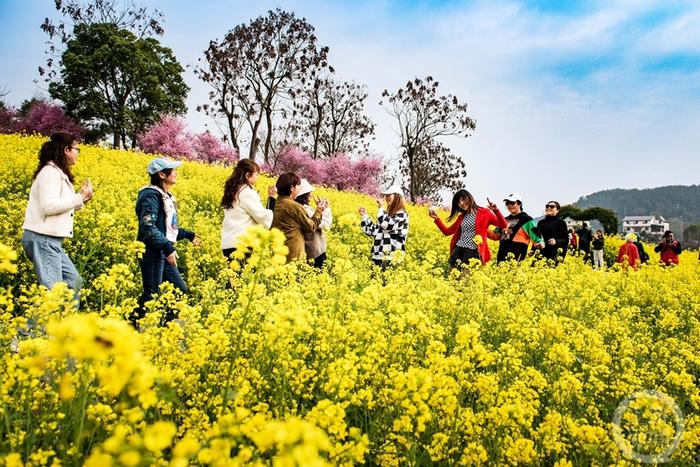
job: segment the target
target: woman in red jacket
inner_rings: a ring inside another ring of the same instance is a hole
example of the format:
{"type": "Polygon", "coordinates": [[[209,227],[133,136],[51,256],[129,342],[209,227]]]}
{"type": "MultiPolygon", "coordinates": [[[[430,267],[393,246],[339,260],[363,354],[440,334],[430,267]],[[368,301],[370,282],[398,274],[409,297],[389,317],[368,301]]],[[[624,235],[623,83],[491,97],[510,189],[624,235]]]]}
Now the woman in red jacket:
{"type": "Polygon", "coordinates": [[[455,268],[459,262],[466,264],[473,258],[479,258],[484,265],[490,260],[490,251],[487,243],[488,227],[492,225],[502,228],[507,227],[507,222],[494,203],[487,199],[489,208],[484,208],[477,205],[472,195],[466,190],[460,190],[453,196],[451,212],[447,222],[457,217],[456,221],[450,226],[445,225],[433,209],[429,209],[429,214],[444,235],[451,235],[449,265],[455,268]]]}
{"type": "Polygon", "coordinates": [[[654,251],[660,254],[660,264],[667,266],[679,264],[679,255],[682,251],[680,243],[675,240],[673,231],[667,230],[664,234],[661,242],[655,247],[654,251]]]}

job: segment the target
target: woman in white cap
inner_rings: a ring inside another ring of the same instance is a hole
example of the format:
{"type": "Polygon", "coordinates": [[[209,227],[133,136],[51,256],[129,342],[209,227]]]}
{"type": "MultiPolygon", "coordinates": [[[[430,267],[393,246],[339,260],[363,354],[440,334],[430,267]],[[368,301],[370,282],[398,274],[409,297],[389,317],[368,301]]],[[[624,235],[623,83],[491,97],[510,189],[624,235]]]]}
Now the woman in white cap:
{"type": "MultiPolygon", "coordinates": [[[[327,245],[325,231],[330,229],[332,222],[332,213],[329,205],[322,211],[320,227],[313,231],[304,233],[304,240],[306,255],[307,259],[313,259],[315,268],[322,268],[326,258],[327,245]]],[[[302,205],[309,218],[313,217],[315,210],[309,204],[314,187],[305,179],[301,179],[296,198],[296,202],[302,205]]],[[[316,205],[321,200],[316,197],[316,205]]]]}
{"type": "Polygon", "coordinates": [[[63,239],[73,237],[73,225],[74,211],[81,209],[93,196],[93,189],[89,180],[85,181],[77,194],[73,185],[74,179],[71,168],[77,160],[80,149],[76,138],[66,133],[55,133],[42,146],[39,153],[39,162],[34,174],[23,226],[24,232],[22,240],[24,251],[33,264],[40,284],[50,289],[58,282],[65,282],[74,292],[77,301],[83,281],[74,265],[63,248],[63,239]]]}
{"type": "MultiPolygon", "coordinates": [[[[257,163],[249,159],[241,159],[232,173],[225,183],[221,204],[224,210],[224,218],[221,230],[221,244],[223,255],[230,259],[237,246],[239,237],[251,226],[259,224],[269,229],[273,219],[273,210],[265,208],[262,204],[260,197],[254,187],[256,183],[260,169],[257,163]]],[[[268,190],[268,204],[274,204],[274,197],[276,193],[276,189],[273,184],[268,190]]]]}
{"type": "Polygon", "coordinates": [[[403,193],[399,185],[393,185],[381,192],[387,207],[383,208],[381,202],[377,201],[379,206],[376,224],[372,221],[364,207],[360,207],[359,211],[362,216],[361,225],[365,234],[374,239],[371,251],[371,260],[383,269],[390,265],[395,251],[405,251],[405,245],[409,229],[409,218],[404,206],[403,193]]]}
{"type": "MultiPolygon", "coordinates": [[[[140,262],[143,284],[143,292],[138,301],[139,306],[129,319],[136,328],[138,320],[145,314],[144,304],[151,299],[153,294],[158,292],[161,284],[167,280],[184,293],[188,289],[177,268],[178,255],[175,249],[175,242],[186,238],[198,247],[200,243],[195,233],[184,229],[179,226],[175,196],[170,191],[177,180],[177,169],[182,162],[157,157],[148,164],[147,171],[150,177],[150,183],[139,191],[136,204],[136,212],[138,219],[138,229],[137,240],[145,243],[145,251],[140,262]]],[[[165,316],[165,322],[175,319],[174,315],[165,316]]]]}
{"type": "Polygon", "coordinates": [[[293,172],[288,172],[279,176],[276,184],[278,198],[275,204],[273,220],[271,227],[281,230],[285,235],[286,239],[285,244],[289,250],[287,257],[288,262],[298,259],[305,253],[304,235],[318,230],[321,222],[322,214],[327,205],[327,201],[319,200],[313,215],[309,218],[304,208],[295,201],[302,180],[293,172]]]}
{"type": "Polygon", "coordinates": [[[541,237],[537,231],[536,224],[532,217],[522,210],[522,201],[520,195],[516,193],[510,193],[503,200],[509,213],[505,218],[507,226],[500,232],[501,236],[497,258],[499,263],[507,260],[511,258],[517,261],[522,261],[526,256],[530,243],[534,243],[538,248],[543,248],[544,244],[541,237]]]}

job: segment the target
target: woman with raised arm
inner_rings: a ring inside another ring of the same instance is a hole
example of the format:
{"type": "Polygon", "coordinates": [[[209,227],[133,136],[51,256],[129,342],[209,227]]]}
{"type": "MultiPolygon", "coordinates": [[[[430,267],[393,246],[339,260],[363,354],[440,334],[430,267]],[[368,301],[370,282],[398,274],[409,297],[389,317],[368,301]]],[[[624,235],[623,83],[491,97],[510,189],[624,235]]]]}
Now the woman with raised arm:
{"type": "MultiPolygon", "coordinates": [[[[327,258],[327,243],[325,231],[330,229],[332,222],[332,212],[329,204],[323,211],[321,221],[319,228],[312,232],[304,233],[305,250],[307,258],[314,261],[314,266],[321,269],[327,258]]],[[[301,179],[301,181],[295,201],[302,205],[309,218],[313,217],[316,210],[309,205],[314,187],[305,179],[301,179]]],[[[315,201],[317,205],[321,199],[316,196],[315,201]]]]}
{"type": "Polygon", "coordinates": [[[319,199],[313,214],[309,217],[303,207],[295,201],[299,191],[301,180],[295,173],[288,172],[279,176],[276,185],[278,198],[275,204],[272,228],[277,228],[285,234],[286,239],[285,243],[289,250],[287,257],[288,262],[299,258],[305,254],[304,234],[314,232],[320,228],[323,212],[327,206],[327,201],[319,199]]]}
{"type": "MultiPolygon", "coordinates": [[[[249,159],[241,159],[232,173],[225,183],[221,204],[224,211],[224,218],[221,230],[221,244],[223,255],[230,259],[235,250],[240,236],[251,226],[258,224],[270,229],[273,218],[273,209],[267,209],[263,206],[255,187],[260,169],[257,163],[249,159]]],[[[276,189],[273,184],[268,190],[268,198],[273,198],[276,194],[276,189]]],[[[271,204],[270,199],[267,204],[271,204]]]]}
{"type": "Polygon", "coordinates": [[[364,207],[359,208],[362,219],[360,224],[365,234],[373,238],[373,244],[371,250],[371,258],[374,264],[384,269],[394,261],[394,251],[404,251],[409,229],[409,218],[404,205],[403,193],[399,185],[393,185],[381,193],[385,206],[378,199],[377,223],[372,221],[364,207]]]}
{"type": "Polygon", "coordinates": [[[484,208],[477,205],[471,193],[463,189],[456,192],[453,197],[450,215],[447,220],[452,221],[456,216],[456,221],[447,227],[433,209],[429,209],[429,214],[444,235],[451,235],[449,265],[454,268],[460,263],[467,264],[470,259],[477,258],[485,265],[490,259],[490,252],[487,242],[489,226],[505,228],[507,224],[505,219],[495,204],[488,200],[488,208],[484,208]]]}

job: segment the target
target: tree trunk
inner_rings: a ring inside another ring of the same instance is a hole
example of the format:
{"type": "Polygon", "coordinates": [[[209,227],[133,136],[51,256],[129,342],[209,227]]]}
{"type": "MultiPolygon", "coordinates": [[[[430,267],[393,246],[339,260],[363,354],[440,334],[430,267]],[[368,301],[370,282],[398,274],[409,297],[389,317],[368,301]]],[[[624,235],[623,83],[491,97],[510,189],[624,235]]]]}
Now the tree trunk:
{"type": "Polygon", "coordinates": [[[267,128],[267,133],[264,148],[264,161],[267,163],[269,160],[271,145],[273,128],[272,125],[272,110],[268,108],[265,111],[266,120],[267,128]]]}
{"type": "Polygon", "coordinates": [[[236,131],[233,121],[233,115],[227,115],[227,120],[230,134],[231,142],[232,145],[240,155],[240,149],[239,144],[237,140],[236,131]]]}
{"type": "Polygon", "coordinates": [[[251,143],[248,158],[255,161],[256,154],[259,146],[260,140],[257,135],[262,120],[262,116],[260,114],[257,119],[254,123],[251,129],[251,143]]]}
{"type": "Polygon", "coordinates": [[[319,116],[315,125],[313,139],[314,139],[313,144],[313,158],[317,160],[319,151],[320,137],[321,127],[323,119],[323,115],[321,111],[319,111],[319,116]]]}

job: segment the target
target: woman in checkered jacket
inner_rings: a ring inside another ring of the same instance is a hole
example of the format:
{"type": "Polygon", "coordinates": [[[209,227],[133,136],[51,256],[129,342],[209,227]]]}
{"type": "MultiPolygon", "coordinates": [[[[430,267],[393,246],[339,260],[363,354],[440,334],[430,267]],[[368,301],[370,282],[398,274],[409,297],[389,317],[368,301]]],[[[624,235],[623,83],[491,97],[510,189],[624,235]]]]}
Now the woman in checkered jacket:
{"type": "Polygon", "coordinates": [[[403,194],[401,189],[398,185],[394,185],[382,192],[387,209],[382,208],[381,204],[378,200],[379,207],[376,224],[369,217],[364,207],[360,207],[359,211],[362,216],[361,226],[365,234],[374,238],[371,253],[371,258],[374,263],[383,269],[393,261],[393,253],[398,250],[405,251],[405,244],[409,229],[409,218],[404,206],[403,194]]]}

